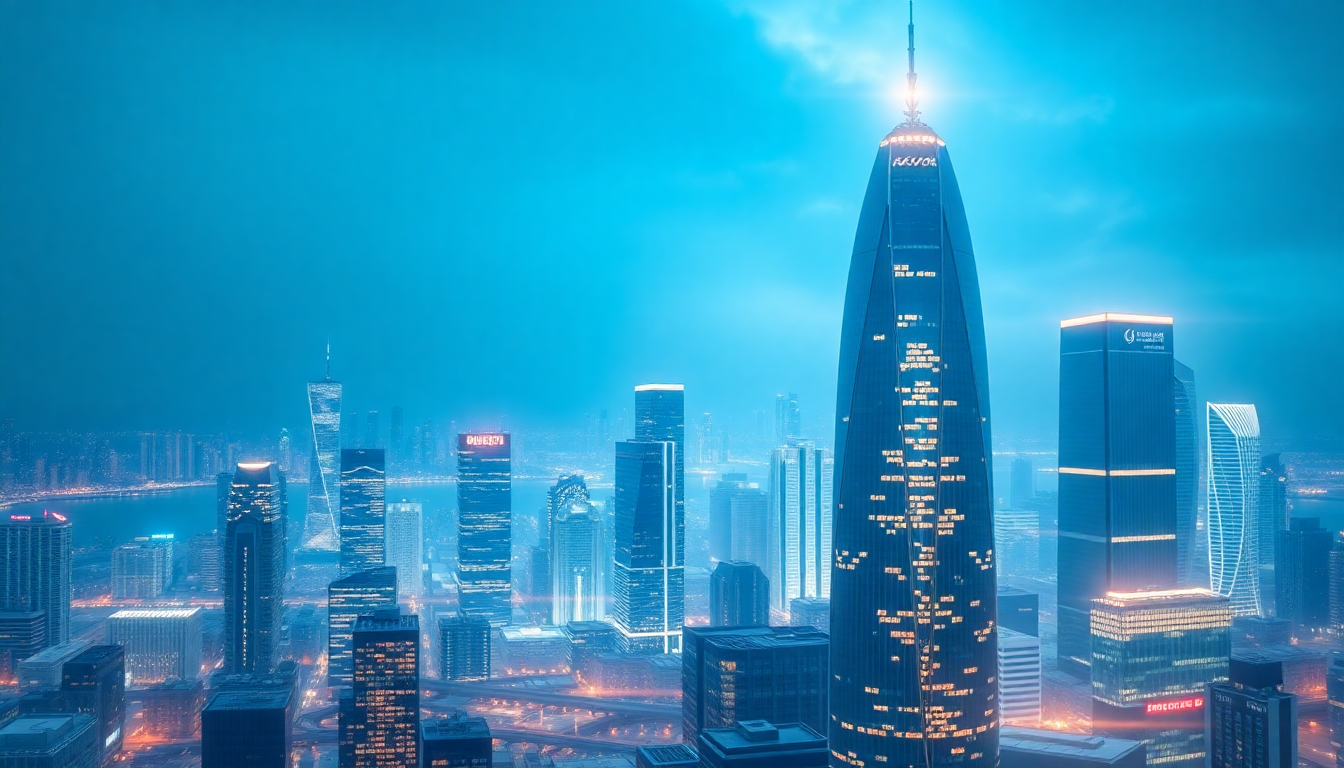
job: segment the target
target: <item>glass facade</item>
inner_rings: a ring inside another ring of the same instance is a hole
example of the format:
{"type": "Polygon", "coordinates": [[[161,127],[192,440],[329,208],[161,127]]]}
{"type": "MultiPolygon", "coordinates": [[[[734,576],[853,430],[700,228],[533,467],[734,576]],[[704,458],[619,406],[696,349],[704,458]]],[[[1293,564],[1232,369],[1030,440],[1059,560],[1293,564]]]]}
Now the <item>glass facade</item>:
{"type": "Polygon", "coordinates": [[[110,643],[121,646],[125,649],[126,677],[133,685],[142,686],[172,679],[192,680],[201,674],[202,638],[202,608],[185,609],[121,610],[109,617],[107,623],[107,635],[110,643]]]}
{"type": "Polygon", "coordinates": [[[1176,448],[1175,452],[1177,531],[1177,586],[1207,586],[1206,569],[1197,567],[1200,555],[1205,552],[1199,541],[1198,511],[1199,459],[1198,401],[1193,370],[1177,360],[1173,360],[1174,382],[1175,430],[1176,448]]]}
{"type": "Polygon", "coordinates": [[[539,532],[539,541],[545,545],[550,542],[551,531],[557,519],[567,513],[576,505],[588,506],[590,498],[584,477],[576,474],[559,477],[556,484],[548,488],[547,511],[545,522],[546,529],[539,532]]]}
{"type": "Polygon", "coordinates": [[[680,384],[646,384],[635,387],[635,440],[639,442],[671,442],[675,444],[675,496],[677,529],[676,533],[678,553],[683,549],[684,494],[684,447],[685,443],[684,386],[680,384]]]}
{"type": "Polygon", "coordinates": [[[440,617],[437,623],[437,633],[439,672],[442,679],[453,681],[475,681],[489,679],[491,672],[492,647],[491,643],[493,631],[487,618],[459,616],[440,617]]]}
{"type": "Polygon", "coordinates": [[[339,487],[340,435],[342,384],[329,378],[321,381],[310,381],[308,385],[312,446],[309,465],[309,489],[303,546],[308,549],[335,551],[339,548],[339,535],[335,513],[339,508],[339,487]]]}
{"type": "Polygon", "coordinates": [[[748,627],[769,625],[769,583],[759,566],[751,562],[726,560],[718,562],[710,577],[710,625],[716,627],[748,627]]]}
{"type": "Polygon", "coordinates": [[[737,560],[755,563],[765,569],[768,565],[768,516],[767,496],[756,483],[748,482],[745,474],[724,473],[710,493],[709,554],[711,562],[737,560]]]}
{"type": "Polygon", "coordinates": [[[397,569],[398,594],[403,599],[420,595],[423,590],[423,505],[419,502],[403,502],[386,503],[385,530],[385,564],[397,569]]]}
{"type": "Polygon", "coordinates": [[[328,588],[328,686],[350,686],[352,677],[353,629],[359,616],[394,607],[398,604],[397,575],[393,567],[380,567],[347,576],[331,583],[328,588]]]}
{"type": "Polygon", "coordinates": [[[458,434],[458,486],[459,525],[457,585],[461,610],[465,615],[486,617],[494,627],[506,625],[511,617],[512,582],[511,577],[511,450],[510,435],[506,433],[458,434]]]}
{"type": "Polygon", "coordinates": [[[834,470],[836,479],[831,593],[830,745],[832,766],[994,766],[997,760],[996,637],[988,374],[976,268],[964,210],[945,143],[913,114],[880,143],[861,211],[850,267],[840,348],[834,470]]]}
{"type": "Polygon", "coordinates": [[[816,448],[811,442],[796,441],[772,452],[769,478],[767,532],[769,539],[764,567],[771,586],[771,608],[782,621],[787,621],[790,602],[798,598],[826,598],[830,596],[833,519],[833,483],[834,461],[829,450],[816,448]]]}
{"type": "Polygon", "coordinates": [[[1258,490],[1259,518],[1257,529],[1259,552],[1259,576],[1263,615],[1277,615],[1275,605],[1277,596],[1276,577],[1278,558],[1276,544],[1279,532],[1289,530],[1289,509],[1286,492],[1287,488],[1286,470],[1280,459],[1279,453],[1262,456],[1258,490]]]}
{"type": "Polygon", "coordinates": [[[341,454],[340,516],[340,572],[342,577],[385,565],[385,458],[383,449],[342,449],[341,454]]]}
{"type": "Polygon", "coordinates": [[[1234,615],[1261,615],[1262,611],[1260,584],[1259,477],[1260,468],[1259,425],[1255,406],[1207,403],[1208,529],[1210,565],[1210,589],[1229,598],[1234,615]]]}
{"type": "Polygon", "coordinates": [[[45,648],[60,645],[69,640],[69,619],[71,588],[71,525],[65,516],[58,513],[44,511],[42,515],[6,514],[0,516],[0,562],[10,565],[0,568],[0,611],[13,612],[43,611],[45,615],[45,648]]]}
{"type": "Polygon", "coordinates": [[[554,625],[561,626],[574,622],[601,620],[605,615],[606,550],[601,522],[587,504],[571,507],[570,511],[556,518],[552,532],[551,566],[552,570],[551,588],[553,593],[552,618],[554,625]]]}
{"type": "Polygon", "coordinates": [[[1086,679],[1090,655],[1089,618],[1092,600],[1112,591],[1171,588],[1177,585],[1177,487],[1172,320],[1168,317],[1106,313],[1061,322],[1059,449],[1059,537],[1058,556],[1059,668],[1086,679]]]}
{"type": "Polygon", "coordinates": [[[232,480],[224,553],[225,672],[269,673],[277,663],[283,623],[284,598],[287,576],[287,497],[284,477],[273,463],[238,463],[232,480]]]}
{"type": "Polygon", "coordinates": [[[677,466],[681,466],[677,444],[669,442],[619,442],[616,446],[615,486],[615,552],[612,579],[613,621],[619,633],[623,650],[630,652],[669,653],[679,650],[684,616],[684,523],[678,498],[677,466]]]}
{"type": "Polygon", "coordinates": [[[353,768],[399,768],[419,765],[419,628],[417,615],[400,615],[396,608],[361,617],[354,628],[352,707],[342,711],[353,715],[352,722],[341,724],[341,730],[353,735],[353,768]]]}

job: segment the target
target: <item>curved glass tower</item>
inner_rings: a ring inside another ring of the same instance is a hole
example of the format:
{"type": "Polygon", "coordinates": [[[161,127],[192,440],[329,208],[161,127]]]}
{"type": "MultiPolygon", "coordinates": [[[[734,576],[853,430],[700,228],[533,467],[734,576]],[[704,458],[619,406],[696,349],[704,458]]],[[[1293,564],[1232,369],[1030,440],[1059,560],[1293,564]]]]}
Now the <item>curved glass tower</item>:
{"type": "Polygon", "coordinates": [[[340,416],[342,384],[330,378],[330,344],[327,353],[327,374],[325,380],[308,382],[312,444],[309,469],[308,502],[303,547],[310,550],[337,551],[341,545],[336,517],[339,510],[340,416]]]}
{"type": "Polygon", "coordinates": [[[1207,403],[1208,526],[1211,590],[1229,598],[1234,616],[1259,615],[1261,611],[1259,572],[1258,499],[1260,466],[1259,427],[1257,412],[1253,405],[1207,403]]]}
{"type": "MultiPolygon", "coordinates": [[[[912,97],[906,120],[881,141],[861,210],[849,275],[840,352],[834,475],[836,479],[831,597],[830,765],[871,768],[998,765],[996,599],[991,509],[990,432],[985,343],[975,264],[962,201],[943,140],[920,120],[912,97]]],[[[910,91],[914,90],[912,41],[910,91]]]]}

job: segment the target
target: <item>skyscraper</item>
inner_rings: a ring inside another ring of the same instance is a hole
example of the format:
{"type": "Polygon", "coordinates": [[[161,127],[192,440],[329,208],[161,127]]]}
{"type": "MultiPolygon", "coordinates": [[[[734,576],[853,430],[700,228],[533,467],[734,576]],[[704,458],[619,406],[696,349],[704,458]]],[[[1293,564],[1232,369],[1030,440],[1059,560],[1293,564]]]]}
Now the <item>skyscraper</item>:
{"type": "Polygon", "coordinates": [[[386,503],[385,532],[385,563],[397,569],[397,590],[401,599],[420,595],[423,590],[422,565],[424,561],[423,548],[423,507],[420,502],[402,502],[386,503]]]}
{"type": "Polygon", "coordinates": [[[1260,459],[1258,419],[1254,405],[1207,404],[1208,527],[1211,589],[1229,598],[1234,615],[1261,615],[1260,569],[1259,484],[1260,459]]]}
{"type": "Polygon", "coordinates": [[[227,528],[229,499],[231,495],[233,475],[232,470],[216,473],[216,527],[215,531],[222,545],[227,528]]]}
{"type": "Polygon", "coordinates": [[[1321,528],[1319,518],[1293,517],[1288,530],[1277,532],[1278,538],[1276,544],[1278,566],[1275,570],[1278,618],[1290,621],[1292,637],[1298,640],[1307,640],[1331,627],[1330,616],[1330,592],[1331,584],[1330,563],[1334,540],[1332,532],[1321,528]]]}
{"type": "Polygon", "coordinates": [[[385,556],[384,548],[385,498],[385,457],[383,449],[341,449],[340,520],[340,572],[343,577],[383,565],[385,556]]]}
{"type": "Polygon", "coordinates": [[[907,120],[881,140],[861,210],[850,267],[840,345],[834,472],[837,482],[831,585],[830,742],[832,767],[994,765],[997,758],[995,603],[988,375],[977,277],[965,214],[944,141],[918,118],[914,92],[912,23],[907,120]]]}
{"type": "Polygon", "coordinates": [[[201,768],[236,768],[243,765],[252,768],[289,768],[292,722],[289,717],[289,709],[294,692],[283,689],[253,690],[224,691],[213,695],[202,713],[201,768]]]}
{"type": "Polygon", "coordinates": [[[329,603],[328,612],[329,631],[328,684],[333,687],[349,685],[352,678],[353,629],[359,616],[397,607],[397,575],[393,567],[379,567],[349,575],[331,583],[328,588],[329,603]]]}
{"type": "Polygon", "coordinates": [[[585,503],[572,507],[554,520],[552,531],[552,547],[550,554],[552,573],[550,588],[553,595],[551,617],[555,626],[562,626],[571,622],[601,620],[605,615],[605,593],[607,549],[604,545],[603,526],[601,520],[592,512],[591,505],[585,503]]]}
{"type": "Polygon", "coordinates": [[[635,440],[641,442],[656,442],[669,441],[675,443],[675,488],[677,531],[677,538],[679,543],[683,538],[685,486],[684,481],[685,432],[684,401],[684,384],[644,384],[635,387],[635,440]]]}
{"type": "Polygon", "coordinates": [[[1277,556],[1276,542],[1280,533],[1289,529],[1289,512],[1286,493],[1287,487],[1286,471],[1280,459],[1280,455],[1276,453],[1262,457],[1258,489],[1258,517],[1259,577],[1263,615],[1275,615],[1277,556]]]}
{"type": "Polygon", "coordinates": [[[201,672],[202,628],[202,608],[184,608],[183,609],[121,610],[107,619],[107,636],[109,644],[122,646],[125,651],[126,677],[136,686],[160,683],[169,679],[195,679],[201,672]]]}
{"type": "Polygon", "coordinates": [[[1173,389],[1175,416],[1176,461],[1177,557],[1177,586],[1207,586],[1195,583],[1196,579],[1202,580],[1202,569],[1196,566],[1197,558],[1206,551],[1200,544],[1198,534],[1198,498],[1200,454],[1198,450],[1198,403],[1194,373],[1189,367],[1173,359],[1174,382],[1173,389]]]}
{"type": "Polygon", "coordinates": [[[718,563],[710,577],[710,625],[716,627],[758,627],[769,626],[769,583],[759,566],[751,562],[726,560],[718,563]]]}
{"type": "Polygon", "coordinates": [[[587,505],[591,500],[583,475],[575,474],[560,477],[555,484],[548,489],[547,512],[544,522],[545,530],[539,531],[539,539],[545,546],[551,546],[551,531],[556,519],[570,511],[576,504],[587,505]]]}
{"type": "Polygon", "coordinates": [[[1090,660],[1089,619],[1092,600],[1109,592],[1176,587],[1177,566],[1176,457],[1172,321],[1170,317],[1107,313],[1062,321],[1061,328],[1059,446],[1058,649],[1060,669],[1085,678],[1090,660]]]}
{"type": "Polygon", "coordinates": [[[510,621],[512,588],[511,575],[511,447],[509,433],[458,434],[458,493],[459,520],[457,585],[461,610],[465,615],[486,617],[494,626],[502,626],[510,621]]]}
{"type": "Polygon", "coordinates": [[[421,724],[422,765],[447,768],[492,768],[493,741],[486,718],[469,716],[462,710],[458,710],[447,718],[425,719],[421,724]]]}
{"type": "Polygon", "coordinates": [[[1015,457],[1011,464],[1010,491],[1010,507],[1016,510],[1033,508],[1035,493],[1035,469],[1032,460],[1026,457],[1015,457]]]}
{"type": "Polygon", "coordinates": [[[125,656],[123,648],[117,645],[96,645],[88,648],[66,663],[63,670],[61,690],[68,707],[74,711],[92,716],[104,763],[109,762],[111,757],[120,751],[125,735],[125,656]]]}
{"type": "Polygon", "coordinates": [[[834,459],[828,450],[817,448],[809,441],[795,441],[772,452],[768,493],[767,533],[769,537],[764,568],[772,589],[771,608],[782,619],[786,619],[791,600],[801,597],[829,598],[831,578],[834,459]]]}
{"type": "Polygon", "coordinates": [[[354,628],[352,707],[340,711],[342,742],[347,731],[353,735],[353,768],[400,768],[419,765],[419,628],[417,615],[402,615],[394,608],[360,617],[354,628]]]}
{"type": "Polygon", "coordinates": [[[492,629],[487,618],[457,615],[441,617],[437,622],[437,657],[441,679],[452,681],[472,681],[485,680],[490,677],[492,652],[491,645],[492,629]]]}
{"type": "Polygon", "coordinates": [[[339,509],[339,478],[342,384],[332,379],[330,373],[330,346],[328,343],[326,378],[308,383],[312,445],[309,466],[308,506],[305,521],[304,548],[336,552],[339,548],[339,532],[337,527],[336,514],[339,509]]]}
{"type": "Polygon", "coordinates": [[[797,393],[786,394],[777,394],[775,404],[775,442],[781,444],[793,438],[801,437],[801,419],[797,393]]]}
{"type": "Polygon", "coordinates": [[[679,650],[684,616],[684,520],[676,491],[679,486],[676,468],[681,465],[676,442],[617,442],[616,447],[615,489],[615,552],[612,584],[613,596],[613,621],[619,633],[623,650],[630,652],[669,653],[679,650]]]}
{"type": "Polygon", "coordinates": [[[998,679],[1002,722],[1031,727],[1039,726],[1041,718],[1042,678],[1041,651],[1039,637],[1000,627],[998,639],[998,679]]]}
{"type": "Polygon", "coordinates": [[[1230,680],[1224,683],[1210,684],[1206,690],[1205,727],[1210,760],[1205,764],[1216,768],[1294,768],[1298,767],[1297,716],[1297,696],[1283,691],[1284,676],[1281,662],[1242,659],[1234,656],[1230,663],[1230,680]]]}
{"type": "Polygon", "coordinates": [[[43,611],[45,615],[45,647],[60,645],[69,640],[69,615],[71,591],[71,525],[65,515],[45,510],[41,515],[9,514],[0,517],[0,562],[14,564],[10,567],[0,567],[0,611],[43,611]]]}
{"type": "Polygon", "coordinates": [[[173,563],[172,534],[166,534],[161,537],[138,537],[133,541],[119,546],[112,551],[111,565],[112,597],[122,599],[143,599],[160,597],[171,586],[173,563]]]}
{"type": "Polygon", "coordinates": [[[238,464],[233,477],[224,547],[224,576],[225,672],[270,672],[277,662],[283,622],[284,596],[288,571],[286,567],[287,541],[287,500],[284,477],[272,462],[238,464]]]}
{"type": "Polygon", "coordinates": [[[768,567],[768,499],[757,483],[748,482],[746,474],[725,473],[710,492],[709,553],[710,561],[739,560],[755,563],[763,568],[768,567]]]}

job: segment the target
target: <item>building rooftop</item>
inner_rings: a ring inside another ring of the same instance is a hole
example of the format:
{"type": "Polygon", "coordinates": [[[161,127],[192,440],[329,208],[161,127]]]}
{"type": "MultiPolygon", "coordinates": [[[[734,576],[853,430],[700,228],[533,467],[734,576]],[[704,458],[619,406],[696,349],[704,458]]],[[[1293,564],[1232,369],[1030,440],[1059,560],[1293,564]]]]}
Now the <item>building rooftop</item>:
{"type": "Polygon", "coordinates": [[[195,690],[203,689],[203,682],[199,679],[170,679],[165,681],[151,686],[145,689],[145,693],[164,692],[189,692],[195,690]]]}
{"type": "Polygon", "coordinates": [[[649,765],[698,765],[699,759],[697,753],[686,744],[675,744],[664,746],[641,746],[637,750],[649,765]]]}
{"type": "Polygon", "coordinates": [[[563,641],[566,637],[560,629],[553,627],[520,627],[508,626],[501,629],[501,636],[506,643],[546,641],[563,641]]]}
{"type": "Polygon", "coordinates": [[[685,630],[687,634],[699,637],[707,644],[722,648],[747,649],[759,649],[806,646],[823,646],[829,644],[829,636],[825,631],[812,627],[790,627],[742,627],[732,628],[710,627],[689,627],[685,630]]]}
{"type": "Polygon", "coordinates": [[[763,720],[740,721],[733,728],[709,728],[701,731],[700,736],[715,749],[725,755],[747,752],[774,751],[795,751],[801,749],[827,749],[827,738],[802,723],[795,723],[775,725],[763,720]]]}
{"type": "Polygon", "coordinates": [[[1144,749],[1141,742],[1115,738],[1008,726],[1001,726],[1000,731],[1000,750],[1008,749],[1064,757],[1071,757],[1102,762],[1112,762],[1137,749],[1144,749]]]}
{"type": "Polygon", "coordinates": [[[616,631],[614,625],[603,621],[574,621],[565,625],[565,629],[568,633],[573,634],[580,633],[584,634],[603,633],[613,633],[616,631]]]}
{"type": "Polygon", "coordinates": [[[89,715],[62,714],[21,716],[0,729],[0,752],[27,750],[43,750],[59,743],[65,739],[83,724],[93,722],[89,715]]]}
{"type": "Polygon", "coordinates": [[[220,692],[212,696],[204,711],[240,710],[255,709],[285,709],[288,705],[291,694],[289,690],[277,688],[264,690],[229,690],[220,692]]]}
{"type": "Polygon", "coordinates": [[[1000,596],[1035,596],[1039,597],[1038,593],[1015,587],[999,586],[996,593],[1000,596]]]}
{"type": "Polygon", "coordinates": [[[1299,645],[1272,645],[1251,648],[1234,650],[1233,657],[1247,661],[1263,662],[1307,660],[1320,659],[1323,663],[1328,655],[1322,650],[1299,645]]]}
{"type": "Polygon", "coordinates": [[[474,717],[464,716],[461,712],[447,718],[426,719],[421,721],[421,735],[424,740],[445,740],[475,738],[490,738],[491,734],[488,723],[483,717],[474,717]]]}
{"type": "Polygon", "coordinates": [[[172,619],[189,618],[201,614],[202,609],[197,607],[186,609],[123,609],[111,615],[109,619],[172,619]]]}
{"type": "Polygon", "coordinates": [[[34,515],[12,513],[0,519],[0,524],[22,524],[60,526],[70,526],[67,516],[60,513],[44,510],[40,516],[34,515]]]}
{"type": "Polygon", "coordinates": [[[352,630],[356,632],[406,630],[413,630],[418,632],[419,626],[418,614],[401,614],[399,608],[390,608],[376,611],[370,615],[359,615],[352,630]]]}
{"type": "Polygon", "coordinates": [[[122,645],[93,645],[85,649],[68,660],[66,664],[85,665],[91,665],[96,666],[117,660],[124,660],[125,653],[122,645]]]}

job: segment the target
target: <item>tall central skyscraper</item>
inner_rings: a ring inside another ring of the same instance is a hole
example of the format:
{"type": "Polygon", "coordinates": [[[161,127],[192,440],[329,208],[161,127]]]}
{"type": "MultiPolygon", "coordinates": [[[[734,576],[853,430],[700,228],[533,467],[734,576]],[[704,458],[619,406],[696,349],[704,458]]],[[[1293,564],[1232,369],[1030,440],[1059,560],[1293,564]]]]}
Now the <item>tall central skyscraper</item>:
{"type": "Polygon", "coordinates": [[[340,572],[342,577],[385,565],[385,458],[383,449],[343,449],[341,453],[340,522],[340,572]]]}
{"type": "Polygon", "coordinates": [[[339,509],[339,464],[342,385],[330,377],[330,344],[327,353],[327,371],[325,380],[308,382],[312,446],[309,469],[308,503],[305,521],[304,548],[336,552],[340,545],[335,512],[339,509]]]}
{"type": "Polygon", "coordinates": [[[507,624],[511,617],[511,456],[510,435],[506,433],[474,433],[458,435],[458,486],[459,524],[457,585],[461,612],[466,616],[487,618],[495,627],[507,624]]]}
{"type": "Polygon", "coordinates": [[[613,604],[612,623],[616,626],[623,649],[628,652],[669,653],[679,651],[684,615],[684,523],[676,495],[676,467],[680,463],[676,444],[670,441],[658,442],[631,441],[616,443],[615,489],[615,551],[612,580],[613,604]]]}
{"type": "Polygon", "coordinates": [[[975,263],[961,197],[943,140],[917,117],[912,26],[907,120],[881,141],[860,215],[849,273],[840,352],[834,470],[837,483],[831,587],[830,732],[832,767],[997,766],[996,646],[989,403],[986,354],[975,263]]]}
{"type": "MultiPolygon", "coordinates": [[[[635,386],[636,413],[635,440],[641,442],[654,442],[667,441],[675,444],[675,495],[678,521],[684,520],[684,453],[685,449],[684,384],[646,384],[635,386]]],[[[679,527],[677,534],[678,543],[682,540],[683,532],[679,527]]]]}
{"type": "Polygon", "coordinates": [[[224,552],[224,571],[225,671],[267,673],[277,664],[283,621],[287,544],[286,536],[287,504],[284,478],[273,463],[238,463],[230,496],[224,552]]]}

